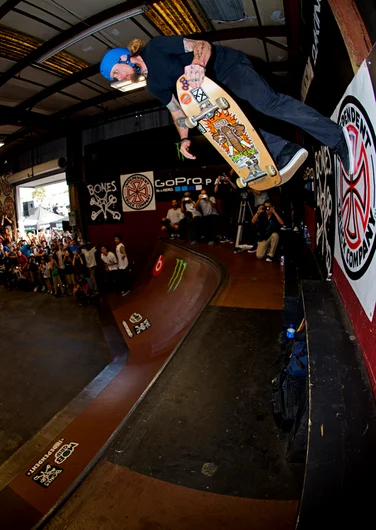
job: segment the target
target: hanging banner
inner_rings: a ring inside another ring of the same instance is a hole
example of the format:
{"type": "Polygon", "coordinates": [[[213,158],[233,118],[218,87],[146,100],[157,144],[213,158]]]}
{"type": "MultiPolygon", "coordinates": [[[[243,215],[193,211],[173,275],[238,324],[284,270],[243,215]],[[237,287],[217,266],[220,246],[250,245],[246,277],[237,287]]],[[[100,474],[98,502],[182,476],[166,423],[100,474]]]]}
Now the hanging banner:
{"type": "Polygon", "coordinates": [[[322,145],[320,149],[315,152],[315,167],[316,213],[316,238],[315,253],[321,269],[326,278],[330,279],[333,264],[335,237],[335,184],[334,171],[330,149],[326,146],[322,145]]]}
{"type": "Polygon", "coordinates": [[[349,177],[344,171],[337,157],[334,166],[337,190],[336,205],[337,218],[335,244],[335,258],[343,271],[369,319],[373,318],[376,296],[376,186],[376,146],[374,124],[376,124],[376,109],[374,88],[365,61],[348,87],[332,118],[342,126],[347,128],[352,142],[355,159],[355,171],[353,177],[349,177]]]}
{"type": "Polygon", "coordinates": [[[87,187],[89,206],[89,224],[104,224],[123,223],[123,217],[119,184],[115,179],[108,182],[100,182],[88,184],[87,187]]]}
{"type": "Polygon", "coordinates": [[[123,211],[125,212],[144,211],[156,210],[154,184],[154,172],[146,172],[144,173],[135,173],[120,176],[121,191],[123,211]]]}

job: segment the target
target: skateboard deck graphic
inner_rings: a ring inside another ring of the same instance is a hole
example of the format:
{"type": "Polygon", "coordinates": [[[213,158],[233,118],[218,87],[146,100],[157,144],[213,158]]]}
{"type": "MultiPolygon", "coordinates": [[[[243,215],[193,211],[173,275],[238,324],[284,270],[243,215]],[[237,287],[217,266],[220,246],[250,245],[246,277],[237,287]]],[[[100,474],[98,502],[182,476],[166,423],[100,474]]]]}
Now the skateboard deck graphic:
{"type": "Polygon", "coordinates": [[[186,124],[191,128],[197,126],[200,131],[220,153],[226,161],[234,170],[238,174],[237,185],[242,188],[248,186],[258,190],[263,190],[278,186],[281,182],[281,177],[274,162],[258,134],[233,98],[206,76],[200,88],[191,88],[184,75],[177,80],[177,94],[180,105],[187,117],[186,124]]]}

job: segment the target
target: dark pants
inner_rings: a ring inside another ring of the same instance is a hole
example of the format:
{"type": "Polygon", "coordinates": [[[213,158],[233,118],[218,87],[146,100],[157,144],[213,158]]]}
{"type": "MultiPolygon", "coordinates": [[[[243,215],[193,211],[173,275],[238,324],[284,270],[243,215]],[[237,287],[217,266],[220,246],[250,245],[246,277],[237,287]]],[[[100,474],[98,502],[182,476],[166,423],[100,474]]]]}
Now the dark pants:
{"type": "MultiPolygon", "coordinates": [[[[329,118],[322,116],[319,112],[290,96],[275,92],[259,74],[255,71],[251,62],[244,56],[239,63],[228,72],[229,76],[220,81],[229,88],[237,96],[247,101],[258,111],[268,116],[279,119],[299,127],[324,144],[332,149],[338,142],[342,131],[341,127],[329,118]]],[[[262,135],[273,158],[275,159],[288,142],[280,137],[267,132],[260,130],[262,135]]]]}
{"type": "Polygon", "coordinates": [[[180,227],[182,232],[183,238],[189,241],[192,241],[199,238],[200,233],[201,217],[197,216],[193,217],[191,213],[187,212],[184,219],[180,221],[180,227]]]}
{"type": "Polygon", "coordinates": [[[202,217],[202,222],[203,234],[208,241],[214,241],[215,237],[219,234],[219,228],[220,220],[218,215],[208,215],[202,217]]]}

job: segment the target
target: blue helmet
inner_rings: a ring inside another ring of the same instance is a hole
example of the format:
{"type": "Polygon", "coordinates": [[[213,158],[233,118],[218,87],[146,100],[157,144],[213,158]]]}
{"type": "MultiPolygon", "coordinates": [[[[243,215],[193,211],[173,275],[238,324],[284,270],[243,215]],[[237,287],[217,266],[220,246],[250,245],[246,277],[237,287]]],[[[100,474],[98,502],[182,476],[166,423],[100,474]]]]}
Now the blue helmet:
{"type": "Polygon", "coordinates": [[[104,77],[110,81],[116,80],[110,76],[111,70],[115,64],[127,64],[134,68],[139,75],[141,73],[141,69],[130,61],[130,51],[126,48],[115,48],[108,51],[104,56],[100,64],[100,72],[104,77]],[[121,60],[121,56],[126,56],[126,60],[121,60]]]}

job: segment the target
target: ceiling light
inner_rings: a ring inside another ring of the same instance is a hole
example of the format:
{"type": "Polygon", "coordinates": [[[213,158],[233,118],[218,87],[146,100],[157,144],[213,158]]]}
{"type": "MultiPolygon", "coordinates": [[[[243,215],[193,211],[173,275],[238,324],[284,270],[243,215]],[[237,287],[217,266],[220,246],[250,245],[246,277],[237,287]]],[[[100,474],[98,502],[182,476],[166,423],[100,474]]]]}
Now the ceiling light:
{"type": "Polygon", "coordinates": [[[121,91],[126,92],[138,89],[146,86],[146,80],[144,76],[140,76],[139,81],[135,83],[133,83],[130,81],[121,81],[115,82],[110,85],[111,87],[121,91]]]}
{"type": "Polygon", "coordinates": [[[137,8],[132,9],[103,21],[79,33],[70,39],[57,46],[38,59],[37,63],[41,64],[48,59],[56,54],[78,42],[85,38],[110,26],[117,23],[127,19],[144,13],[145,10],[147,10],[147,6],[143,5],[137,8]]]}
{"type": "Polygon", "coordinates": [[[6,144],[4,142],[0,142],[0,148],[4,146],[6,144]]]}

